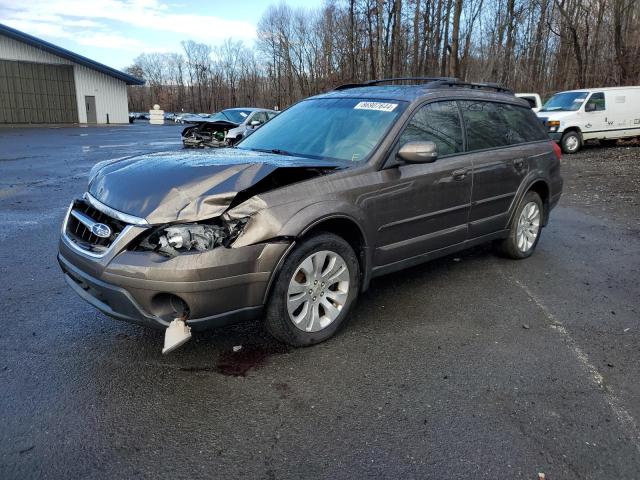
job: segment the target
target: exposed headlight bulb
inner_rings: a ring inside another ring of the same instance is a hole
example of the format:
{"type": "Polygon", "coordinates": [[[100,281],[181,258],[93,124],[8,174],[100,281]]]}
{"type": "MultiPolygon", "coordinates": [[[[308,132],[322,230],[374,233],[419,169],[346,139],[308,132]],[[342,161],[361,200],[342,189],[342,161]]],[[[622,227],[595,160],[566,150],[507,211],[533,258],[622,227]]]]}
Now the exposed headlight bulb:
{"type": "Polygon", "coordinates": [[[187,242],[189,240],[184,238],[184,235],[189,233],[184,231],[184,229],[172,228],[168,228],[164,231],[166,231],[166,235],[167,241],[170,246],[174,248],[182,248],[187,242]]]}

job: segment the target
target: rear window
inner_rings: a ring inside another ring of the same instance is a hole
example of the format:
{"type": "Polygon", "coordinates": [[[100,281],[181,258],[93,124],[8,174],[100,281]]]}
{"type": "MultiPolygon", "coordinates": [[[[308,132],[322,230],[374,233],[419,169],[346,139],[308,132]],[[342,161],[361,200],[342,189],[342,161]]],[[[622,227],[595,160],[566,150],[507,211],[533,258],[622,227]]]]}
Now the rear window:
{"type": "Polygon", "coordinates": [[[506,104],[482,101],[459,101],[461,107],[466,128],[467,144],[467,151],[479,150],[513,145],[547,139],[548,137],[536,115],[529,108],[506,104]]]}

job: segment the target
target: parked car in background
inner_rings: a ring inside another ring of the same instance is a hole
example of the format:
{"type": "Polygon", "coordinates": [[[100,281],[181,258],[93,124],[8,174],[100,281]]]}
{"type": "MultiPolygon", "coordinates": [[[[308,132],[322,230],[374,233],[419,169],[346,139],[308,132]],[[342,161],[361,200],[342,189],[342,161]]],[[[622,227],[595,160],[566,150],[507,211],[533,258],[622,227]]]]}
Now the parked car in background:
{"type": "Polygon", "coordinates": [[[182,113],[174,117],[174,122],[184,124],[186,123],[195,124],[199,123],[209,118],[211,115],[204,113],[182,113]]]}
{"type": "Polygon", "coordinates": [[[565,153],[574,153],[580,150],[586,140],[599,140],[604,146],[615,145],[618,139],[636,137],[640,137],[640,85],[631,87],[619,87],[575,90],[556,93],[546,102],[538,113],[539,117],[543,122],[551,138],[558,142],[565,153]]]}
{"type": "MultiPolygon", "coordinates": [[[[413,79],[418,85],[382,85],[390,80],[346,85],[295,104],[232,148],[156,153],[97,163],[90,173],[88,191],[70,204],[62,229],[58,258],[68,284],[81,297],[106,314],[122,320],[160,328],[183,323],[194,329],[205,329],[230,322],[262,317],[272,336],[294,346],[311,345],[330,338],[346,323],[357,296],[368,288],[372,278],[491,241],[504,256],[520,260],[532,255],[562,191],[559,147],[551,141],[528,104],[505,89],[490,85],[464,83],[449,79],[413,79]]],[[[235,109],[233,113],[248,118],[257,110],[235,109]]]]}
{"type": "Polygon", "coordinates": [[[267,122],[279,113],[273,110],[256,108],[230,108],[222,111],[202,120],[195,126],[185,128],[182,133],[182,139],[184,147],[217,147],[234,145],[249,133],[267,122]]]}
{"type": "Polygon", "coordinates": [[[515,96],[524,100],[528,102],[532,110],[537,113],[540,109],[542,107],[542,103],[540,95],[536,93],[516,93],[515,96]]]}

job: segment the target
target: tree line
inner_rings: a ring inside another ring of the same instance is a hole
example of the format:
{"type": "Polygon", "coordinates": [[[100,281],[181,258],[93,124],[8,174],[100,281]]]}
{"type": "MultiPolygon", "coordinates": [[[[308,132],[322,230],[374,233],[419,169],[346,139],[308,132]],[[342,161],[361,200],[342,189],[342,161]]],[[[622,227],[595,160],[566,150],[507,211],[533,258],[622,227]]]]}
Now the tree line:
{"type": "Polygon", "coordinates": [[[270,5],[259,20],[255,44],[250,47],[239,40],[228,39],[216,47],[188,40],[181,43],[182,51],[173,53],[142,53],[126,71],[147,81],[144,87],[129,87],[129,106],[132,111],[148,110],[155,102],[167,111],[212,112],[234,106],[285,107],[300,99],[344,84],[378,78],[413,76],[456,77],[466,81],[500,83],[516,91],[536,92],[545,97],[556,91],[579,88],[640,84],[640,0],[328,0],[316,9],[294,8],[285,3],[270,5]]]}

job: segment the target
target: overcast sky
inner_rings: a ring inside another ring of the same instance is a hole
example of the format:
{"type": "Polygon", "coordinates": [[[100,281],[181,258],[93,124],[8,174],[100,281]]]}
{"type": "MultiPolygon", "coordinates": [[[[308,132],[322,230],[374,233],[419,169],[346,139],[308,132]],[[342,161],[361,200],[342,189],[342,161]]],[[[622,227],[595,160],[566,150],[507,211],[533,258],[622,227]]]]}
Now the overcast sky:
{"type": "MultiPolygon", "coordinates": [[[[116,68],[121,69],[131,64],[133,59],[142,52],[164,51],[181,51],[180,40],[191,40],[217,45],[229,37],[242,40],[248,45],[252,45],[255,38],[256,25],[268,5],[280,0],[69,0],[0,0],[0,22],[27,33],[116,68]]],[[[289,6],[312,7],[319,6],[322,0],[287,0],[289,6]]]]}

